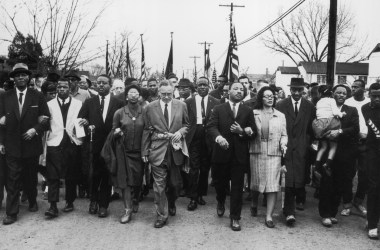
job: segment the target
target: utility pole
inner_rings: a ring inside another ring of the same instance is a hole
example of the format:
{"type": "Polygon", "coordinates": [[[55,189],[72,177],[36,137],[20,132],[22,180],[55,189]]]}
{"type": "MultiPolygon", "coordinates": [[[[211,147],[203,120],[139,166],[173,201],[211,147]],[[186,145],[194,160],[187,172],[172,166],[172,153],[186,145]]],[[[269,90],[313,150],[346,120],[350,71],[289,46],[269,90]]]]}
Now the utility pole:
{"type": "Polygon", "coordinates": [[[218,6],[223,7],[230,7],[231,8],[231,12],[233,12],[233,7],[246,7],[242,5],[234,5],[231,1],[231,4],[229,5],[221,5],[221,4],[218,6]]]}
{"type": "Polygon", "coordinates": [[[188,58],[193,58],[194,60],[194,84],[196,84],[197,76],[196,61],[196,59],[201,58],[198,56],[191,56],[188,58]]]}
{"type": "Polygon", "coordinates": [[[327,66],[326,75],[326,84],[332,86],[334,85],[334,81],[336,68],[336,41],[337,19],[337,1],[339,0],[330,0],[330,8],[329,23],[328,44],[327,66]]]}
{"type": "MultiPolygon", "coordinates": [[[[206,68],[207,60],[206,56],[207,58],[206,53],[206,45],[207,47],[207,44],[210,49],[210,45],[214,43],[210,43],[205,41],[206,42],[201,42],[197,44],[204,45],[204,74],[206,77],[206,68]]],[[[211,50],[208,50],[208,54],[209,52],[211,50]]]]}

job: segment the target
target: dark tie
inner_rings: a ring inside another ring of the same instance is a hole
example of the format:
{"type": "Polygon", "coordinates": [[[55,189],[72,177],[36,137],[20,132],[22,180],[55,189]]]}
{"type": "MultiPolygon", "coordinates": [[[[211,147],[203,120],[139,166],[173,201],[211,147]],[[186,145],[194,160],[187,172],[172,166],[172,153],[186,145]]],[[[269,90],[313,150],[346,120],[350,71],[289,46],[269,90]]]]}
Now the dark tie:
{"type": "Polygon", "coordinates": [[[165,120],[168,126],[169,126],[169,121],[168,108],[168,104],[165,104],[164,115],[165,120]]]}
{"type": "Polygon", "coordinates": [[[66,105],[65,104],[65,99],[62,99],[62,106],[66,105]]]}
{"type": "Polygon", "coordinates": [[[296,101],[295,104],[295,114],[296,118],[298,114],[298,108],[297,104],[298,106],[298,101],[296,101]]]}
{"type": "Polygon", "coordinates": [[[234,118],[236,118],[236,103],[233,103],[233,111],[232,109],[233,113],[234,118]]]}
{"type": "Polygon", "coordinates": [[[19,93],[19,99],[18,97],[19,103],[21,106],[22,102],[23,93],[19,93]]]}
{"type": "Polygon", "coordinates": [[[204,120],[206,115],[205,112],[204,101],[204,97],[202,97],[201,104],[201,108],[202,120],[204,120]]]}
{"type": "Polygon", "coordinates": [[[105,97],[103,95],[101,98],[100,110],[102,115],[103,115],[104,105],[104,101],[105,97]]]}

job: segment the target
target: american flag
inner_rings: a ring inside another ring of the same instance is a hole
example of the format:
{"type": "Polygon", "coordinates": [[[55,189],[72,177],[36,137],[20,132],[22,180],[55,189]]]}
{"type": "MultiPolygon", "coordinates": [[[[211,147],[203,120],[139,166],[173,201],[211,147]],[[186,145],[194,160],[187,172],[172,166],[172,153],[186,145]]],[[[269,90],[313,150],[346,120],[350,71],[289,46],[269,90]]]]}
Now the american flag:
{"type": "Polygon", "coordinates": [[[143,40],[142,38],[143,34],[141,34],[141,44],[142,48],[141,63],[141,74],[140,81],[144,81],[146,78],[145,63],[144,49],[143,40]]]}
{"type": "Polygon", "coordinates": [[[206,62],[205,67],[204,71],[205,69],[205,73],[208,78],[209,74],[209,70],[211,66],[210,59],[210,48],[208,48],[208,50],[207,48],[205,52],[206,58],[206,62]]]}
{"type": "Polygon", "coordinates": [[[214,89],[214,87],[217,82],[217,73],[215,67],[214,68],[212,76],[212,83],[210,87],[213,89],[214,89]]]}
{"type": "Polygon", "coordinates": [[[108,40],[107,42],[106,49],[106,74],[111,77],[111,70],[109,60],[108,44],[108,40]]]}
{"type": "Polygon", "coordinates": [[[230,72],[229,77],[232,81],[232,78],[235,82],[238,78],[239,74],[239,59],[237,53],[237,40],[236,36],[235,27],[232,21],[232,13],[231,13],[230,32],[230,72]]]}

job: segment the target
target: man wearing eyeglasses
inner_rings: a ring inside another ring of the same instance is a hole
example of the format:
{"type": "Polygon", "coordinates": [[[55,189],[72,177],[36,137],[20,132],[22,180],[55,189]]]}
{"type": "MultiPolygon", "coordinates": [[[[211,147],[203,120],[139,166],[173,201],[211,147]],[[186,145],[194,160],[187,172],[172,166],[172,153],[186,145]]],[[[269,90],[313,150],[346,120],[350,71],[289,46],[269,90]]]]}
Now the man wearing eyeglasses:
{"type": "Polygon", "coordinates": [[[228,81],[228,80],[227,76],[223,75],[220,75],[217,80],[218,86],[218,87],[209,93],[209,95],[219,100],[222,99],[222,98],[224,95],[223,89],[225,85],[228,81]]]}
{"type": "Polygon", "coordinates": [[[3,222],[4,226],[16,222],[19,209],[20,188],[23,186],[28,198],[29,206],[28,211],[33,212],[39,211],[36,199],[37,195],[37,170],[39,158],[43,151],[41,137],[44,131],[48,129],[47,122],[50,115],[46,101],[42,93],[27,87],[32,73],[26,64],[18,63],[13,68],[12,72],[9,74],[10,78],[14,78],[16,88],[3,94],[0,101],[0,119],[3,126],[0,130],[0,153],[5,155],[7,166],[7,189],[6,216],[3,222]]]}

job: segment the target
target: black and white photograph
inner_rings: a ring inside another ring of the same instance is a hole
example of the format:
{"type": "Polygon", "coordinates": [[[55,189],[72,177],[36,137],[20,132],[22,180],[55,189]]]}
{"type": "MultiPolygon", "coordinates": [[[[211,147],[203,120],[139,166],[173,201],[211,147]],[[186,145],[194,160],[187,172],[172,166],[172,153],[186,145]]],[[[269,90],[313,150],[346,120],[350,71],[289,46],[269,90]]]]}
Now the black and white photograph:
{"type": "Polygon", "coordinates": [[[91,250],[114,249],[204,249],[209,250],[234,249],[380,249],[380,33],[380,0],[67,0],[0,0],[0,249],[87,249],[91,250]]]}

